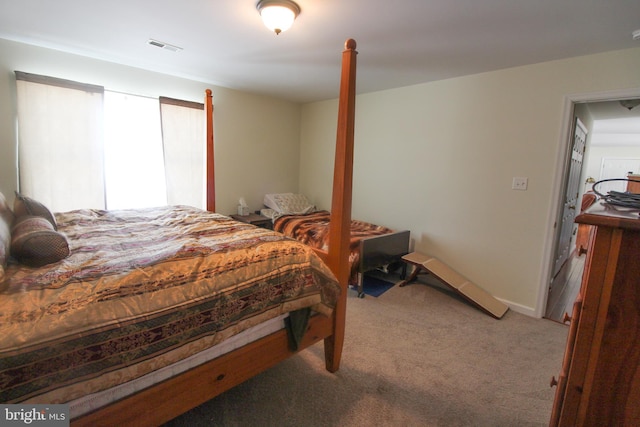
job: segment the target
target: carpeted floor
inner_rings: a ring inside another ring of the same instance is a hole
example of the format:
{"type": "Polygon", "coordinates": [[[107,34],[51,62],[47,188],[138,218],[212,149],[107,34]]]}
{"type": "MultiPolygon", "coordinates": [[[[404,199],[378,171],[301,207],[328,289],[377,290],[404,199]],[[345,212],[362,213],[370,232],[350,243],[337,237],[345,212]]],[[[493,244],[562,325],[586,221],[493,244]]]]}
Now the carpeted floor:
{"type": "Polygon", "coordinates": [[[346,337],[341,368],[335,375],[324,370],[323,348],[321,343],[170,422],[167,426],[463,426],[547,426],[555,390],[549,387],[549,379],[560,371],[568,327],[548,320],[531,318],[509,310],[500,321],[488,316],[425,277],[418,282],[402,288],[394,287],[377,298],[367,296],[361,300],[351,293],[348,301],[346,337]]]}

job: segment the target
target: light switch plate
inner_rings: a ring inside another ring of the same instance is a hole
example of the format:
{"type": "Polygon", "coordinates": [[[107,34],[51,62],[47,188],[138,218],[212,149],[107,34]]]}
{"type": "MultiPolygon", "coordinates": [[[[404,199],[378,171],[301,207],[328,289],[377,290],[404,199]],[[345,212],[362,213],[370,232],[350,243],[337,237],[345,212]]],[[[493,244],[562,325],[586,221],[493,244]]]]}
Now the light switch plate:
{"type": "Polygon", "coordinates": [[[521,191],[527,190],[528,184],[528,178],[526,177],[513,177],[512,185],[512,189],[515,190],[523,190],[521,191]]]}

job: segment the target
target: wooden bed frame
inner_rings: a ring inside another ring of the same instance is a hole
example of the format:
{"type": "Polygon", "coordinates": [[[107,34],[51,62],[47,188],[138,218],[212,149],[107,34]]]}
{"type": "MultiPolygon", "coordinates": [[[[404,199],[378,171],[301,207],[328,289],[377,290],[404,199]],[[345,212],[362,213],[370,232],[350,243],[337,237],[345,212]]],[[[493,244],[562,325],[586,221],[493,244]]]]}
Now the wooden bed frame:
{"type": "MultiPolygon", "coordinates": [[[[73,426],[159,425],[168,421],[258,374],[295,354],[289,350],[286,330],[281,330],[153,386],[71,421],[73,426]]],[[[321,315],[312,316],[308,329],[301,343],[299,351],[324,339],[326,369],[331,372],[339,370],[344,338],[347,287],[349,278],[349,235],[351,216],[354,123],[355,119],[356,41],[348,39],[342,55],[342,63],[332,199],[330,241],[328,253],[316,250],[338,278],[342,291],[331,319],[321,315]]],[[[215,212],[214,158],[213,153],[213,108],[211,91],[207,90],[205,100],[207,119],[207,209],[215,212]]]]}

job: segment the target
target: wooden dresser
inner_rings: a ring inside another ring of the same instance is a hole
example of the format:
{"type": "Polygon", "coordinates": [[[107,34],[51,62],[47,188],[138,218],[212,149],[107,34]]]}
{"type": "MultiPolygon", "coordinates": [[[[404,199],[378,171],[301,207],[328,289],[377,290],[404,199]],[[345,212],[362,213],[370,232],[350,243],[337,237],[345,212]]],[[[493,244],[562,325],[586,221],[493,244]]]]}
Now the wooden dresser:
{"type": "Polygon", "coordinates": [[[630,174],[626,177],[631,180],[633,181],[627,181],[627,187],[626,191],[630,192],[631,193],[640,193],[640,175],[634,174],[630,174]]]}
{"type": "Polygon", "coordinates": [[[584,273],[580,292],[574,304],[564,360],[558,379],[552,378],[552,384],[557,386],[550,426],[640,426],[640,219],[639,210],[613,207],[599,201],[586,211],[575,218],[577,223],[592,225],[584,273]]]}

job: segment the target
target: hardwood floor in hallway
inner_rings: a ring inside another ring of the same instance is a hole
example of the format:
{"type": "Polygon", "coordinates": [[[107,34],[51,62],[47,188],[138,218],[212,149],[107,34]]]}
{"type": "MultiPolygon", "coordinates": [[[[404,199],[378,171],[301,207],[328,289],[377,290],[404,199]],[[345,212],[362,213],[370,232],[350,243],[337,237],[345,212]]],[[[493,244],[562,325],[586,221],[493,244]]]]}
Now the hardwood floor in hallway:
{"type": "Polygon", "coordinates": [[[559,322],[564,323],[565,312],[571,316],[574,302],[580,289],[586,255],[578,256],[575,251],[556,276],[551,284],[545,314],[545,318],[559,322]]]}

